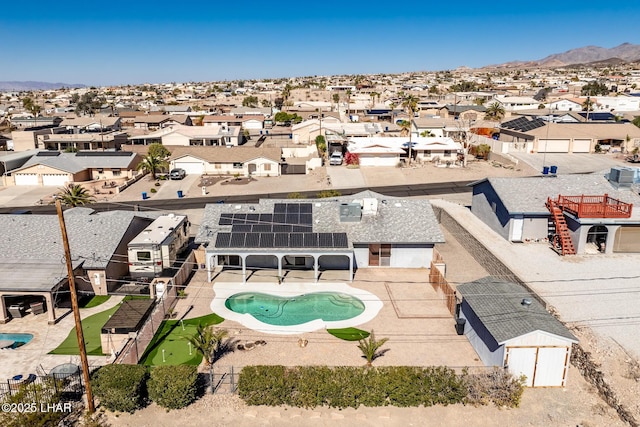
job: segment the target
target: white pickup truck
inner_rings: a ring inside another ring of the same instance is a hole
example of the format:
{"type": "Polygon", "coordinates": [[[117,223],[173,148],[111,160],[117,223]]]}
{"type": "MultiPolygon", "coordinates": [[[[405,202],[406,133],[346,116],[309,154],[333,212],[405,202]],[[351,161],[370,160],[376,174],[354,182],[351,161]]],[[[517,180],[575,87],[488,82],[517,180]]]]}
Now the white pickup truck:
{"type": "Polygon", "coordinates": [[[343,162],[343,156],[341,152],[337,151],[336,151],[331,154],[331,155],[329,159],[329,164],[332,165],[341,165],[343,162]]]}

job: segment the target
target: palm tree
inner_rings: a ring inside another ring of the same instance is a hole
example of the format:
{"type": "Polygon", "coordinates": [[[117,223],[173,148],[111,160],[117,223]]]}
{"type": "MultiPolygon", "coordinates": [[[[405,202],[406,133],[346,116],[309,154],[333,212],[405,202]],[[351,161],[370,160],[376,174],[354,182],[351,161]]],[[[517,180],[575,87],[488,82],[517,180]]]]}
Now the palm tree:
{"type": "Polygon", "coordinates": [[[152,180],[156,180],[156,173],[158,169],[164,169],[168,168],[168,163],[166,160],[151,154],[147,154],[149,155],[144,156],[141,162],[137,166],[136,170],[140,170],[151,173],[152,180]]]}
{"type": "Polygon", "coordinates": [[[347,89],[346,91],[347,103],[347,116],[351,115],[350,114],[350,101],[352,93],[351,89],[347,89]]]}
{"type": "Polygon", "coordinates": [[[417,109],[418,97],[409,94],[404,96],[403,100],[402,105],[407,111],[409,115],[409,143],[408,162],[409,166],[411,164],[412,156],[412,133],[410,127],[411,127],[411,123],[414,117],[414,113],[417,109]]]}
{"type": "Polygon", "coordinates": [[[495,102],[488,106],[485,115],[485,119],[490,120],[494,120],[498,121],[502,119],[503,118],[505,114],[505,110],[500,103],[496,102],[495,102]]]}
{"type": "Polygon", "coordinates": [[[60,200],[61,204],[66,206],[73,207],[81,206],[95,202],[94,197],[90,195],[86,188],[78,184],[69,184],[68,186],[62,189],[57,193],[55,195],[55,199],[60,200]]]}
{"type": "Polygon", "coordinates": [[[363,356],[367,361],[366,366],[372,366],[372,362],[377,358],[383,355],[387,350],[379,350],[388,340],[388,338],[383,338],[379,340],[376,340],[375,335],[373,329],[368,338],[359,340],[358,348],[361,350],[363,356]]]}
{"type": "Polygon", "coordinates": [[[229,335],[227,329],[215,329],[211,326],[203,326],[200,322],[197,327],[196,334],[194,337],[190,337],[189,341],[196,350],[202,354],[206,365],[209,366],[213,364],[219,354],[222,340],[229,335]]]}
{"type": "Polygon", "coordinates": [[[410,132],[411,123],[410,122],[406,120],[402,120],[402,121],[398,123],[398,125],[401,129],[401,134],[402,136],[406,136],[411,133],[410,132]]]}
{"type": "Polygon", "coordinates": [[[421,138],[422,137],[433,137],[435,136],[431,130],[426,130],[420,133],[421,138]]]}

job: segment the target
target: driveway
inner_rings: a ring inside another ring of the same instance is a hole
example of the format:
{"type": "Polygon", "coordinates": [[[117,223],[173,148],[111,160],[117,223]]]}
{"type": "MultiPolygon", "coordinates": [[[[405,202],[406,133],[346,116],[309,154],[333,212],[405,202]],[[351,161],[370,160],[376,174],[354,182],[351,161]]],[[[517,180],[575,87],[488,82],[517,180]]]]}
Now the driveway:
{"type": "Polygon", "coordinates": [[[613,154],[592,154],[582,153],[578,154],[556,153],[508,153],[511,155],[533,167],[536,170],[541,172],[544,166],[549,166],[553,165],[558,166],[558,174],[565,174],[588,173],[594,172],[607,171],[613,166],[629,166],[630,164],[625,162],[621,156],[619,157],[613,154]]]}
{"type": "Polygon", "coordinates": [[[360,168],[347,168],[345,164],[340,166],[327,166],[326,170],[333,188],[353,188],[366,186],[362,173],[360,168]]]}
{"type": "Polygon", "coordinates": [[[16,207],[38,205],[40,200],[59,191],[58,187],[46,186],[17,186],[1,187],[0,185],[0,207],[16,207]]]}

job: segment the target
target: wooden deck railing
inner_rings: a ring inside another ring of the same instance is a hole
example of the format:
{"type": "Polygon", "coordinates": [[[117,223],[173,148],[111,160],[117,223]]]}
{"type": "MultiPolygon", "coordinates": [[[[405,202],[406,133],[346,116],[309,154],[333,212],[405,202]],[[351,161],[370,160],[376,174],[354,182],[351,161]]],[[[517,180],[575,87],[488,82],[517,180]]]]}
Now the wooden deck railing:
{"type": "Polygon", "coordinates": [[[565,196],[559,195],[556,203],[563,211],[568,212],[580,218],[630,218],[633,205],[610,197],[606,194],[599,196],[582,195],[580,196],[565,196]]]}

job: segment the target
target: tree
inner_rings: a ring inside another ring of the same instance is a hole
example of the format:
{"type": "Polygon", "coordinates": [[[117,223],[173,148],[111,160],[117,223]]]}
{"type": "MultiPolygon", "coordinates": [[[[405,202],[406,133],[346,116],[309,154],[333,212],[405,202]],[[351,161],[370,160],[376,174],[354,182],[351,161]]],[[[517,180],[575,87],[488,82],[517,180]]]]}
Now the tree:
{"type": "Polygon", "coordinates": [[[468,81],[463,80],[459,83],[455,84],[450,87],[451,92],[466,92],[477,91],[478,87],[476,83],[468,81]]]}
{"type": "Polygon", "coordinates": [[[410,134],[410,130],[411,124],[410,122],[406,120],[403,120],[399,122],[398,125],[401,129],[401,135],[406,136],[410,134]]]}
{"type": "Polygon", "coordinates": [[[405,95],[402,103],[402,107],[406,109],[409,116],[409,141],[408,164],[411,165],[412,155],[412,141],[411,122],[414,118],[414,114],[417,108],[418,100],[416,96],[408,94],[409,95],[405,95]]]}
{"type": "Polygon", "coordinates": [[[61,202],[61,204],[69,207],[73,207],[82,206],[95,202],[95,198],[89,194],[88,190],[82,186],[78,184],[69,184],[68,186],[62,189],[57,193],[55,194],[55,198],[61,202]]]}
{"type": "Polygon", "coordinates": [[[262,105],[264,108],[268,108],[272,106],[272,102],[270,100],[264,99],[262,101],[262,105]]]}
{"type": "Polygon", "coordinates": [[[96,111],[100,109],[105,102],[105,97],[99,96],[97,92],[94,91],[90,91],[80,96],[76,104],[76,113],[80,114],[84,114],[93,115],[96,111]]]}
{"type": "Polygon", "coordinates": [[[37,117],[41,110],[41,106],[37,105],[31,97],[26,97],[22,100],[23,106],[26,110],[27,110],[32,114],[34,118],[38,118],[37,117]]]}
{"type": "Polygon", "coordinates": [[[159,143],[153,143],[149,145],[148,151],[148,155],[159,158],[160,159],[164,159],[168,158],[171,154],[171,153],[163,144],[159,143]]]}
{"type": "Polygon", "coordinates": [[[383,338],[378,341],[375,337],[374,331],[372,330],[368,338],[359,340],[358,348],[362,351],[362,357],[366,359],[367,363],[365,364],[368,366],[372,366],[372,362],[377,358],[383,355],[389,350],[379,350],[388,340],[388,338],[383,338]]]}
{"type": "Polygon", "coordinates": [[[588,83],[581,88],[581,96],[587,96],[608,95],[609,91],[604,83],[600,83],[596,81],[593,81],[588,83]]]}
{"type": "Polygon", "coordinates": [[[503,118],[505,114],[505,110],[500,103],[496,102],[495,102],[488,106],[485,115],[485,119],[488,120],[494,120],[498,121],[502,119],[503,118]]]}
{"type": "Polygon", "coordinates": [[[200,322],[197,327],[196,334],[194,337],[190,337],[189,341],[196,350],[197,351],[202,354],[206,365],[208,366],[212,365],[219,356],[220,349],[222,340],[228,336],[228,331],[224,329],[216,329],[212,326],[203,326],[200,322]]]}
{"type": "Polygon", "coordinates": [[[359,155],[348,151],[347,152],[345,156],[345,163],[348,165],[358,165],[360,164],[359,155]]]}
{"type": "Polygon", "coordinates": [[[593,111],[594,102],[589,98],[591,97],[587,97],[587,99],[582,103],[582,107],[583,111],[593,111]]]}
{"type": "Polygon", "coordinates": [[[347,116],[349,116],[350,112],[350,103],[352,92],[351,88],[346,90],[347,102],[347,116]]]}
{"type": "Polygon", "coordinates": [[[334,93],[332,96],[333,102],[336,104],[338,104],[340,100],[340,95],[338,93],[334,93]]]}
{"type": "Polygon", "coordinates": [[[326,141],[324,136],[322,135],[317,135],[315,139],[315,143],[319,152],[323,155],[326,153],[327,149],[326,141]]]}
{"type": "Polygon", "coordinates": [[[420,133],[421,138],[422,137],[433,137],[435,136],[432,131],[428,130],[426,130],[420,133]]]}
{"type": "Polygon", "coordinates": [[[158,170],[168,168],[168,162],[164,159],[147,154],[137,166],[136,170],[140,170],[151,173],[152,180],[156,180],[156,174],[158,170]]]}
{"type": "Polygon", "coordinates": [[[253,108],[258,106],[259,101],[257,97],[255,96],[248,96],[243,99],[242,105],[246,107],[251,107],[253,108]]]}
{"type": "Polygon", "coordinates": [[[634,125],[640,128],[640,116],[635,118],[634,119],[632,122],[634,125]]]}

